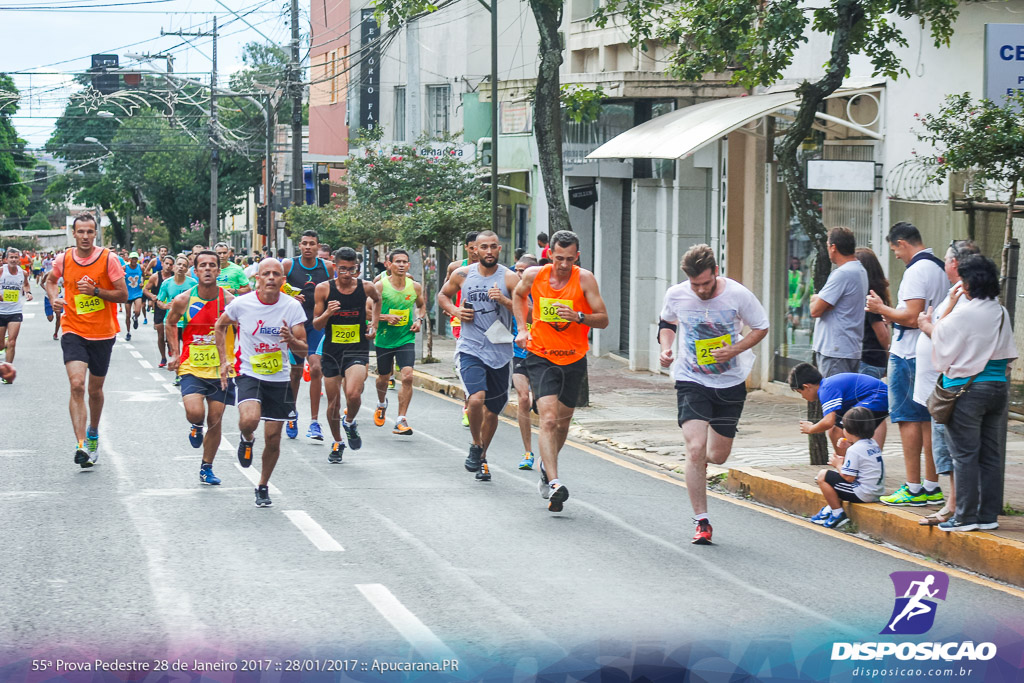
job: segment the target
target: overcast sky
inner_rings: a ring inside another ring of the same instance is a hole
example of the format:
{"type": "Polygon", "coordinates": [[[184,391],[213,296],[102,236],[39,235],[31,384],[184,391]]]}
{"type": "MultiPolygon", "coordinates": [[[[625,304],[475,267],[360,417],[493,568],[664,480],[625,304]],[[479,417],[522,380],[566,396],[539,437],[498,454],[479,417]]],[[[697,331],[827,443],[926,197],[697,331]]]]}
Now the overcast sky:
{"type": "MultiPolygon", "coordinates": [[[[89,68],[92,53],[119,54],[121,67],[135,63],[125,53],[174,53],[174,71],[208,82],[211,65],[211,38],[185,38],[159,35],[162,31],[208,32],[216,15],[221,28],[218,51],[218,82],[223,84],[230,73],[241,67],[242,48],[246,42],[267,42],[257,30],[282,45],[290,38],[286,0],[220,0],[255,27],[249,28],[215,0],[0,0],[0,71],[11,73],[22,96],[18,113],[14,118],[16,128],[32,149],[44,145],[70,94],[78,87],[71,81],[75,73],[89,68]]],[[[309,34],[308,0],[300,0],[300,32],[309,34]]],[[[157,59],[151,66],[163,71],[165,62],[157,59]]]]}

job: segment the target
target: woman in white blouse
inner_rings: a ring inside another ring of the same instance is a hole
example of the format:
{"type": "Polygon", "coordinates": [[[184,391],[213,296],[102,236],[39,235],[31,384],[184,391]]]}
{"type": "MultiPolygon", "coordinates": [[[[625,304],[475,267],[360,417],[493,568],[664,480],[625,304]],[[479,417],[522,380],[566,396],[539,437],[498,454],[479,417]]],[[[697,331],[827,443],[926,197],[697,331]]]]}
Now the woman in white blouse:
{"type": "Polygon", "coordinates": [[[965,301],[951,301],[951,312],[932,325],[929,311],[919,317],[919,328],[932,337],[932,364],[942,373],[939,380],[944,388],[955,390],[974,380],[957,400],[946,430],[948,443],[953,457],[956,489],[955,517],[937,526],[945,531],[991,530],[998,527],[997,518],[1003,508],[1003,481],[1008,413],[1008,365],[1018,356],[1008,315],[999,302],[999,276],[995,264],[985,256],[975,255],[962,259],[958,264],[965,301]]]}

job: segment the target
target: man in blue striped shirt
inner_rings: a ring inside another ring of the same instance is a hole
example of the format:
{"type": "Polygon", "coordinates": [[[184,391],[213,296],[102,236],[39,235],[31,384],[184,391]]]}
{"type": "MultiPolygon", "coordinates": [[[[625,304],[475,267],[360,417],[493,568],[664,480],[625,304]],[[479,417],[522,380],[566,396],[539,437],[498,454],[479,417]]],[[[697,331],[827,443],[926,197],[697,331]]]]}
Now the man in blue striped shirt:
{"type": "Polygon", "coordinates": [[[807,363],[801,363],[792,370],[789,379],[790,387],[808,401],[820,400],[824,417],[818,422],[800,421],[800,429],[803,434],[828,433],[837,453],[843,450],[838,441],[843,437],[842,417],[852,407],[863,406],[872,412],[875,422],[873,439],[877,442],[880,449],[884,448],[888,410],[888,387],[884,382],[871,376],[855,373],[841,373],[824,379],[818,369],[807,363]]]}

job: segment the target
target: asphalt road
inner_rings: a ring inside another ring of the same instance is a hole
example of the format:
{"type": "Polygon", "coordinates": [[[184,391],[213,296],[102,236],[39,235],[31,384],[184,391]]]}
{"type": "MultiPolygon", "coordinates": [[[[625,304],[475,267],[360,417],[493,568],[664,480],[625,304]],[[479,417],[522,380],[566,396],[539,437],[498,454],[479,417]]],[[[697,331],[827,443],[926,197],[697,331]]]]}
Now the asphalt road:
{"type": "MultiPolygon", "coordinates": [[[[503,664],[523,676],[586,651],[669,651],[699,643],[743,645],[766,639],[792,643],[876,640],[893,607],[892,571],[929,569],[913,559],[879,551],[799,521],[718,496],[710,500],[715,546],[691,546],[690,505],[681,484],[630,460],[567,445],[561,460],[562,479],[572,492],[562,514],[551,514],[536,490],[537,473],[516,470],[522,449],[516,427],[502,422],[490,451],[493,481],[481,484],[462,465],[470,439],[456,403],[417,390],[409,414],[413,437],[391,435],[395,394],[386,430],[372,426],[373,387],[368,381],[360,422],[365,445],[338,465],[327,464],[328,446],[307,443],[308,389],[300,398],[300,439],[286,441],[272,484],[273,508],[254,507],[252,482],[236,464],[237,411],[227,408],[224,444],[214,467],[224,484],[209,488],[198,483],[199,452],[188,445],[186,421],[169,373],[158,370],[152,324],[117,342],[106,386],[99,464],[87,471],[73,464],[74,440],[67,413],[68,392],[59,345],[44,317],[40,300],[28,305],[16,362],[17,383],[0,387],[0,518],[3,522],[0,568],[0,662],[25,662],[35,657],[233,659],[241,657],[390,657],[428,661],[457,658],[463,677],[503,664]]],[[[1021,595],[953,572],[948,596],[927,639],[987,640],[1021,630],[1021,595]]]]}

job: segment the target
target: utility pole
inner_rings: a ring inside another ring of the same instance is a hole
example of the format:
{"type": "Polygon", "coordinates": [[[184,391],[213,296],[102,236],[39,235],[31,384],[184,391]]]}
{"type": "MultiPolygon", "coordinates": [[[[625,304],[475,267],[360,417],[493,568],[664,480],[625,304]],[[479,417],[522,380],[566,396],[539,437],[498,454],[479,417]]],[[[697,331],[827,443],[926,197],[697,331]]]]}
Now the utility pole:
{"type": "Polygon", "coordinates": [[[289,72],[289,86],[291,90],[292,104],[292,206],[299,206],[305,204],[305,187],[302,160],[302,89],[300,62],[299,27],[298,0],[291,0],[291,62],[289,72]]]}
{"type": "Polygon", "coordinates": [[[491,26],[491,94],[492,105],[491,120],[492,135],[491,146],[491,197],[492,231],[498,232],[498,140],[499,136],[498,87],[498,29],[497,0],[490,0],[491,26]]]}

